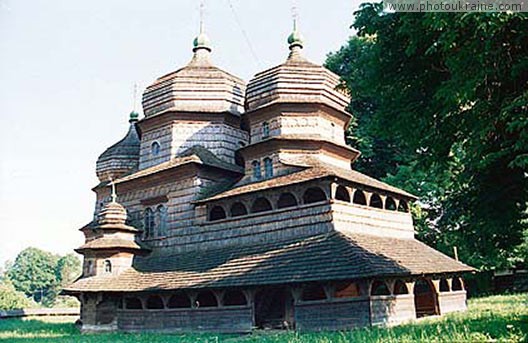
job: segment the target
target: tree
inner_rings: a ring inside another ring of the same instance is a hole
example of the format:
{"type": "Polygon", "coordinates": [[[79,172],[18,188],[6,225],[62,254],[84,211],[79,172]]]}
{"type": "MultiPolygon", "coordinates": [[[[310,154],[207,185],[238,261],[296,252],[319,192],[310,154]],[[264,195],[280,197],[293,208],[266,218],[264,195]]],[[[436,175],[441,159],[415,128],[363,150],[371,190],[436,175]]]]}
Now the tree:
{"type": "Polygon", "coordinates": [[[0,310],[6,310],[21,309],[33,307],[36,307],[36,305],[30,298],[26,297],[24,293],[15,290],[15,289],[9,280],[2,280],[0,283],[0,310]]]}
{"type": "Polygon", "coordinates": [[[67,286],[69,284],[73,282],[76,278],[80,276],[81,266],[81,262],[79,258],[74,254],[70,253],[59,258],[57,263],[56,270],[56,278],[61,287],[67,286]]]}
{"type": "MultiPolygon", "coordinates": [[[[50,295],[54,298],[52,294],[57,287],[56,268],[58,260],[58,256],[39,249],[30,247],[25,249],[19,253],[10,269],[6,272],[8,277],[17,291],[23,292],[28,297],[32,297],[35,301],[40,302],[47,300],[46,296],[50,295]]],[[[48,302],[54,300],[48,298],[48,302]]]]}
{"type": "Polygon", "coordinates": [[[518,253],[524,251],[523,236],[527,231],[526,212],[528,197],[528,77],[528,22],[526,13],[384,13],[380,4],[364,4],[357,13],[353,26],[358,30],[358,37],[354,37],[339,52],[329,55],[326,65],[341,75],[352,96],[351,110],[357,118],[357,125],[351,128],[352,144],[367,152],[356,168],[419,195],[424,206],[418,217],[420,236],[443,251],[450,253],[453,245],[458,245],[462,260],[482,269],[508,267],[515,263],[527,263],[518,253]]]}

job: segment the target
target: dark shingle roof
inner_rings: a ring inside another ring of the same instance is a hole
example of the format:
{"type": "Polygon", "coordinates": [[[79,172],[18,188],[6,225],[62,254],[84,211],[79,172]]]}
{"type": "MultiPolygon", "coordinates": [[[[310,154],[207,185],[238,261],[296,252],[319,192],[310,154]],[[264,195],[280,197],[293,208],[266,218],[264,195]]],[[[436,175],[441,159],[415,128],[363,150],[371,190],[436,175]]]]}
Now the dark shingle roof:
{"type": "Polygon", "coordinates": [[[80,279],[65,289],[66,292],[90,291],[131,291],[164,290],[183,288],[207,288],[278,284],[300,282],[378,277],[467,272],[474,269],[445,255],[414,239],[401,239],[354,234],[335,233],[318,235],[294,241],[266,243],[249,246],[233,246],[203,251],[190,252],[167,256],[166,255],[136,258],[134,267],[127,270],[118,276],[102,276],[80,279]]]}

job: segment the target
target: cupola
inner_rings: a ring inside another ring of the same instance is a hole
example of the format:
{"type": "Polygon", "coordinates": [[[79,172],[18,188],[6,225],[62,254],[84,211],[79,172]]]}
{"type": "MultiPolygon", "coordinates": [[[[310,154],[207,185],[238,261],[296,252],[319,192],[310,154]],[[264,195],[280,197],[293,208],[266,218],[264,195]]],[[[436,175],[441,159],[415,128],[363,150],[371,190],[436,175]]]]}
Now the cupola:
{"type": "Polygon", "coordinates": [[[100,181],[103,182],[118,178],[133,171],[137,170],[139,161],[140,149],[140,138],[136,124],[138,120],[138,113],[132,112],[129,119],[130,124],[129,129],[125,137],[104,151],[98,158],[96,164],[96,173],[100,181]]]}

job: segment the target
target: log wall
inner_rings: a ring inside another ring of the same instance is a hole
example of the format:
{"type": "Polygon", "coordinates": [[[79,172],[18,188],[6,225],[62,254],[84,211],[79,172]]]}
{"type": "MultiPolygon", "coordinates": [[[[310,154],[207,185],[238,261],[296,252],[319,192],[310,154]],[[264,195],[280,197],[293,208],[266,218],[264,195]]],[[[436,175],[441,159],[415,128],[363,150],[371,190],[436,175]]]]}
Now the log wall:
{"type": "Polygon", "coordinates": [[[307,331],[332,330],[339,330],[355,328],[367,326],[370,324],[369,317],[369,301],[368,297],[357,297],[359,298],[326,300],[322,301],[300,302],[295,304],[295,317],[296,329],[307,331]]]}
{"type": "Polygon", "coordinates": [[[411,293],[404,295],[376,296],[371,296],[370,311],[371,325],[392,325],[411,320],[416,318],[415,314],[414,297],[411,293]]]}
{"type": "Polygon", "coordinates": [[[147,310],[118,310],[118,329],[127,332],[151,331],[164,332],[189,332],[187,331],[213,332],[246,333],[251,331],[253,323],[253,316],[251,306],[213,308],[177,309],[147,310]]]}
{"type": "Polygon", "coordinates": [[[445,314],[451,312],[461,311],[465,311],[467,308],[466,290],[461,291],[442,292],[438,294],[438,298],[440,310],[440,314],[445,314]]]}

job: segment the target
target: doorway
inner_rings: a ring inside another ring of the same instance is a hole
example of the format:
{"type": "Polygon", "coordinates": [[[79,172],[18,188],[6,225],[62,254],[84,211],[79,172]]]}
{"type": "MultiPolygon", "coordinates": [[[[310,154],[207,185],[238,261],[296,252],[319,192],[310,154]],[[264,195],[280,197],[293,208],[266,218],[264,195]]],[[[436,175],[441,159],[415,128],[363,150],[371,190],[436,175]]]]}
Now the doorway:
{"type": "Polygon", "coordinates": [[[437,295],[434,287],[431,281],[422,278],[417,280],[414,286],[414,299],[416,315],[417,318],[434,315],[438,315],[437,295]]]}
{"type": "Polygon", "coordinates": [[[255,296],[254,308],[255,324],[259,329],[294,329],[294,315],[293,298],[289,289],[285,287],[276,287],[272,288],[268,288],[258,291],[255,296]]]}

